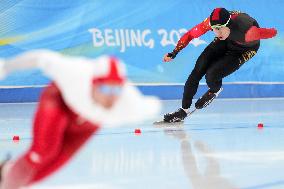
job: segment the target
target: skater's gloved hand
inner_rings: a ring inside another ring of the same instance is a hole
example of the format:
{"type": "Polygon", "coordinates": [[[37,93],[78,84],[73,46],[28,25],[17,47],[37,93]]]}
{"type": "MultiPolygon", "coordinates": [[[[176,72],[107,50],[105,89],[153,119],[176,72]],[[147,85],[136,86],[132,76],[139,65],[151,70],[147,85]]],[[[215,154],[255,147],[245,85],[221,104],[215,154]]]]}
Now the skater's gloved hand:
{"type": "Polygon", "coordinates": [[[6,77],[7,73],[4,66],[5,66],[5,60],[4,59],[0,59],[0,79],[4,79],[6,77]]]}
{"type": "Polygon", "coordinates": [[[165,62],[169,62],[173,60],[176,56],[176,53],[170,52],[172,53],[166,53],[168,54],[164,55],[163,61],[165,62]]]}

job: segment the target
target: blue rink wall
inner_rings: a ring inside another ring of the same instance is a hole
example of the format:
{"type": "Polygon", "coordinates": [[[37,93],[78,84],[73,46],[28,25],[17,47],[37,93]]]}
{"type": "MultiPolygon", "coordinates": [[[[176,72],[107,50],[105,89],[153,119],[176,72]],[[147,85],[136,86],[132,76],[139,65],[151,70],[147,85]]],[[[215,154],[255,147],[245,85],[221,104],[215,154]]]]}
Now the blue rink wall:
{"type": "MultiPolygon", "coordinates": [[[[163,55],[173,50],[178,39],[188,30],[204,20],[215,7],[224,7],[230,10],[239,10],[247,13],[256,19],[262,27],[275,27],[278,31],[277,37],[267,40],[263,40],[257,55],[243,65],[238,71],[224,79],[224,90],[221,97],[228,98],[284,97],[284,27],[283,22],[284,14],[283,10],[284,0],[232,0],[228,1],[220,0],[174,0],[145,0],[141,1],[135,0],[91,0],[79,1],[57,0],[8,0],[1,3],[0,38],[0,57],[8,58],[29,50],[42,48],[54,50],[67,55],[94,58],[103,54],[109,54],[117,56],[125,62],[128,72],[129,79],[139,86],[143,93],[159,96],[163,99],[177,99],[182,97],[183,85],[192,69],[198,56],[202,51],[212,40],[214,35],[210,32],[192,41],[176,58],[173,62],[165,64],[162,60],[163,55]]],[[[37,101],[41,88],[50,81],[37,69],[23,72],[14,73],[4,80],[0,81],[0,102],[26,102],[37,101]]],[[[202,94],[207,88],[202,84],[196,97],[202,94]]],[[[205,83],[204,79],[200,82],[205,83]]]]}
{"type": "MultiPolygon", "coordinates": [[[[284,85],[282,84],[223,84],[224,89],[218,98],[274,98],[283,97],[284,85]]],[[[40,93],[41,93],[44,87],[29,87],[7,88],[0,88],[0,103],[28,102],[34,102],[38,101],[40,93]]],[[[157,95],[160,99],[165,100],[181,99],[183,91],[183,85],[138,85],[138,87],[143,94],[150,95],[157,95]]],[[[207,85],[201,84],[195,98],[197,98],[207,91],[207,85]]]]}

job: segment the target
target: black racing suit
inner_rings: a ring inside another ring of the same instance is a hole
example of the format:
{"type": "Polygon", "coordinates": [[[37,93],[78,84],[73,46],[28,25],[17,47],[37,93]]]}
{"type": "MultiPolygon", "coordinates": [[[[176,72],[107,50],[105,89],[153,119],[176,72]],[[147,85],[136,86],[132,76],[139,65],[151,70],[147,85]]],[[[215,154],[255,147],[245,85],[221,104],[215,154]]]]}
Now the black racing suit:
{"type": "MultiPolygon", "coordinates": [[[[260,45],[260,41],[258,40],[250,42],[245,42],[245,35],[248,30],[253,26],[259,27],[257,22],[252,18],[248,15],[244,13],[234,12],[230,12],[232,18],[228,26],[230,29],[230,33],[229,37],[225,40],[221,40],[216,38],[207,46],[198,58],[196,62],[195,66],[188,78],[185,84],[182,102],[182,108],[187,109],[191,107],[193,96],[196,94],[199,83],[203,76],[205,75],[207,85],[210,89],[210,92],[218,92],[222,85],[222,79],[227,76],[231,74],[240,68],[244,63],[250,59],[256,54],[258,50],[260,45]]],[[[197,29],[202,29],[204,30],[197,34],[200,36],[212,28],[207,26],[208,20],[206,20],[200,24],[195,27],[184,35],[179,41],[174,51],[176,54],[183,48],[187,45],[189,41],[193,38],[192,35],[196,37],[196,34],[192,34],[193,31],[197,29]]]]}

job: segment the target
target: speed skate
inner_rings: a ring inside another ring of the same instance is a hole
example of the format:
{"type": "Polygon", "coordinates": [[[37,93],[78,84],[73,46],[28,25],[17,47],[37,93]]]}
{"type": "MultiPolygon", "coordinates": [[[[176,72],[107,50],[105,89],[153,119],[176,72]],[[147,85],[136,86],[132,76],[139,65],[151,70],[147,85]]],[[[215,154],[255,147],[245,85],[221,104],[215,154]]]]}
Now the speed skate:
{"type": "MultiPolygon", "coordinates": [[[[156,121],[152,124],[157,125],[181,125],[184,123],[184,119],[183,121],[174,121],[170,122],[166,121],[163,119],[162,120],[156,121]]],[[[195,109],[188,113],[187,112],[187,117],[194,113],[197,109],[195,107],[195,109]]]]}

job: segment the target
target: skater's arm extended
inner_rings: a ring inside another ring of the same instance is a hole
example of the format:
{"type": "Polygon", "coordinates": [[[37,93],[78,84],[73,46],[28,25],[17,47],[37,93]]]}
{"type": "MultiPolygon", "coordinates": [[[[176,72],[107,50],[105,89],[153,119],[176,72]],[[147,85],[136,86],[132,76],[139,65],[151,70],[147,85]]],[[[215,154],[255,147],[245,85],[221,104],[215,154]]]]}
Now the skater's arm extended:
{"type": "Polygon", "coordinates": [[[57,62],[59,59],[61,55],[58,53],[48,50],[35,50],[27,52],[26,52],[12,58],[3,61],[1,67],[2,65],[1,71],[4,73],[0,73],[6,75],[14,71],[26,70],[27,69],[40,68],[46,66],[52,62],[57,62]]]}
{"type": "Polygon", "coordinates": [[[256,40],[272,38],[272,37],[276,36],[277,32],[278,31],[274,28],[259,28],[255,26],[252,26],[246,33],[245,37],[245,41],[248,42],[254,41],[256,40]]]}
{"type": "Polygon", "coordinates": [[[201,36],[210,30],[211,30],[211,27],[209,21],[210,21],[209,17],[202,22],[197,25],[184,34],[179,40],[175,48],[171,53],[167,53],[164,58],[164,61],[167,62],[175,58],[178,53],[189,44],[189,43],[192,39],[197,38],[201,36]]]}

